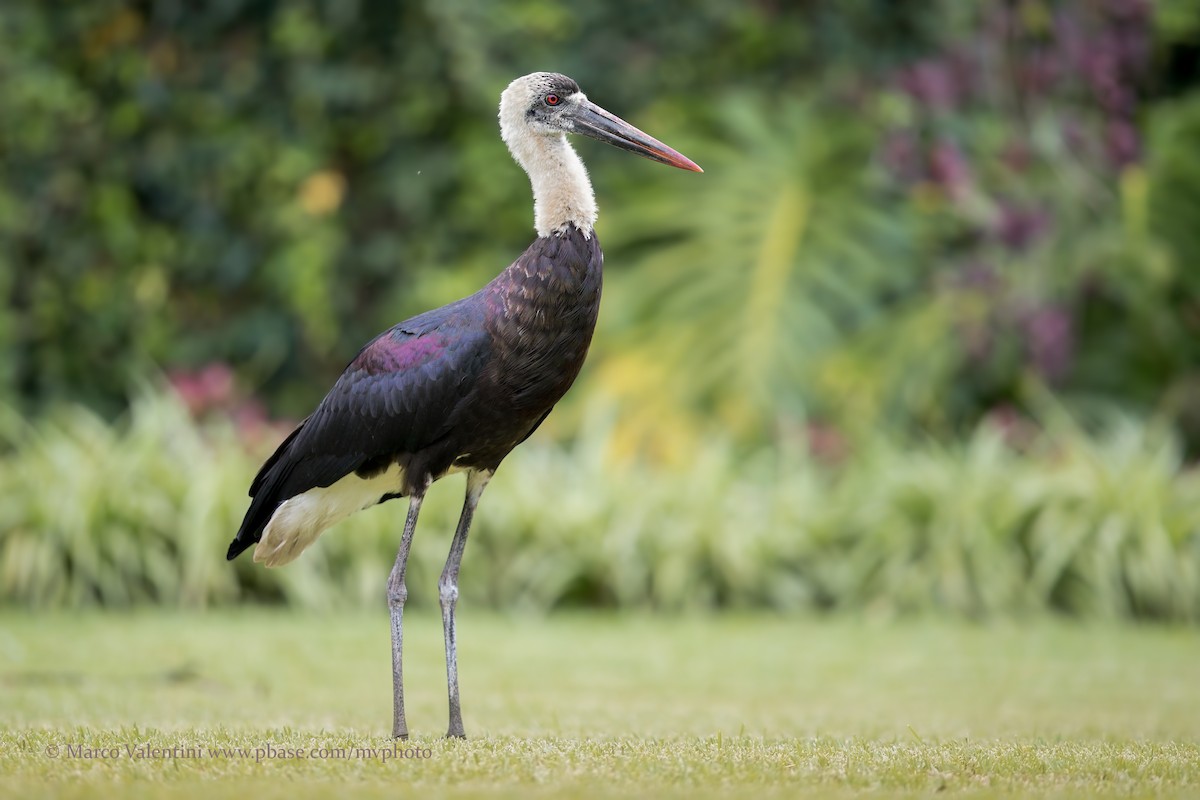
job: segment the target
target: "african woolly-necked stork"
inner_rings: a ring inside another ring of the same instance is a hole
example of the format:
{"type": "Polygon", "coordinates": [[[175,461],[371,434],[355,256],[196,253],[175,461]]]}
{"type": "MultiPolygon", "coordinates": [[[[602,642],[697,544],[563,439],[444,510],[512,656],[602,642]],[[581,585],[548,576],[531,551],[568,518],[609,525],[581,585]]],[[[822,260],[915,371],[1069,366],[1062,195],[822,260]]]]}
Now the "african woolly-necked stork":
{"type": "Polygon", "coordinates": [[[597,208],[586,169],[564,135],[579,133],[674,167],[701,172],[691,160],[589,101],[574,80],[556,73],[535,73],[514,80],[501,95],[499,115],[502,138],[533,184],[537,238],[516,261],[475,294],[398,324],[366,344],[318,406],[265,462],[249,489],[252,502],[226,556],[231,560],[254,544],[254,560],[270,567],[290,563],[327,528],[354,512],[397,497],[410,497],[401,543],[386,588],[391,617],[394,700],[393,736],[407,738],[402,675],[402,615],[406,597],[405,568],[422,500],[432,482],[452,472],[467,472],[466,499],[439,585],[446,648],[450,737],[464,737],[457,678],[455,612],[459,568],[475,508],[487,483],[505,456],[537,428],[578,376],[592,337],[601,298],[602,254],[593,229],[597,208]]]}

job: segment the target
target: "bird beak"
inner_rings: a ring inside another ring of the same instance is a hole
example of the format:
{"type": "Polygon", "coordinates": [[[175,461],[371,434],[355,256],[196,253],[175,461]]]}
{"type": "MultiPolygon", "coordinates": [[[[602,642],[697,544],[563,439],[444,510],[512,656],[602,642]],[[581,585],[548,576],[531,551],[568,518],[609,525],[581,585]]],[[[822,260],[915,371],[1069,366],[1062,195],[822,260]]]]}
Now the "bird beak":
{"type": "Polygon", "coordinates": [[[588,100],[579,100],[579,107],[573,116],[574,122],[573,132],[582,134],[652,160],[682,169],[697,172],[704,172],[701,168],[685,156],[588,100]]]}

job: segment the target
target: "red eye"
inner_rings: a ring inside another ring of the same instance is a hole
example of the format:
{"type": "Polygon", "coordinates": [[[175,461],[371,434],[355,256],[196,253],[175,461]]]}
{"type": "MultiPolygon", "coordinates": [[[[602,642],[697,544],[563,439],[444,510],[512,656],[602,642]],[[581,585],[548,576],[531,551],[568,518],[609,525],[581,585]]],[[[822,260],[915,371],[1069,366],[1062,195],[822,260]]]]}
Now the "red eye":
{"type": "Polygon", "coordinates": [[[544,99],[545,103],[550,106],[555,106],[559,104],[560,100],[559,96],[555,94],[547,94],[544,99]]]}

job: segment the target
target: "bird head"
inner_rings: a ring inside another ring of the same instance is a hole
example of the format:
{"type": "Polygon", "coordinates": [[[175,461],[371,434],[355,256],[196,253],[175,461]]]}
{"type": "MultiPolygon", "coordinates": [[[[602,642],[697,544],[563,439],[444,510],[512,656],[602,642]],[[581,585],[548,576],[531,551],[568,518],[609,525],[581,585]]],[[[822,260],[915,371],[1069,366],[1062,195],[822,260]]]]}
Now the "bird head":
{"type": "Polygon", "coordinates": [[[516,78],[501,95],[500,116],[502,136],[511,149],[520,138],[532,136],[560,136],[565,133],[581,134],[664,164],[696,172],[704,171],[688,158],[590,101],[573,79],[558,73],[539,72],[516,78]]]}

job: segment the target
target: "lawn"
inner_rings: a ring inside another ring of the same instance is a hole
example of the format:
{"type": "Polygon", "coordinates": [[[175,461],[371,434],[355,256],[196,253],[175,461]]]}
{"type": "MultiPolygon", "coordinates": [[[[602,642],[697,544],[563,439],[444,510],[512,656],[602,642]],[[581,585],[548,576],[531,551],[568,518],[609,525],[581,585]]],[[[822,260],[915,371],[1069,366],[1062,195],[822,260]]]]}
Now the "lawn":
{"type": "Polygon", "coordinates": [[[294,797],[354,789],[363,797],[463,796],[929,796],[936,792],[973,796],[1195,796],[1200,794],[1200,635],[1188,628],[1094,626],[1042,621],[1022,625],[765,617],[670,618],[588,615],[508,618],[461,608],[460,665],[468,741],[445,741],[446,709],[440,620],[427,612],[410,614],[405,662],[410,726],[421,759],[382,754],[391,745],[388,628],[385,615],[322,616],[253,610],[200,614],[0,615],[0,796],[294,797]]]}

